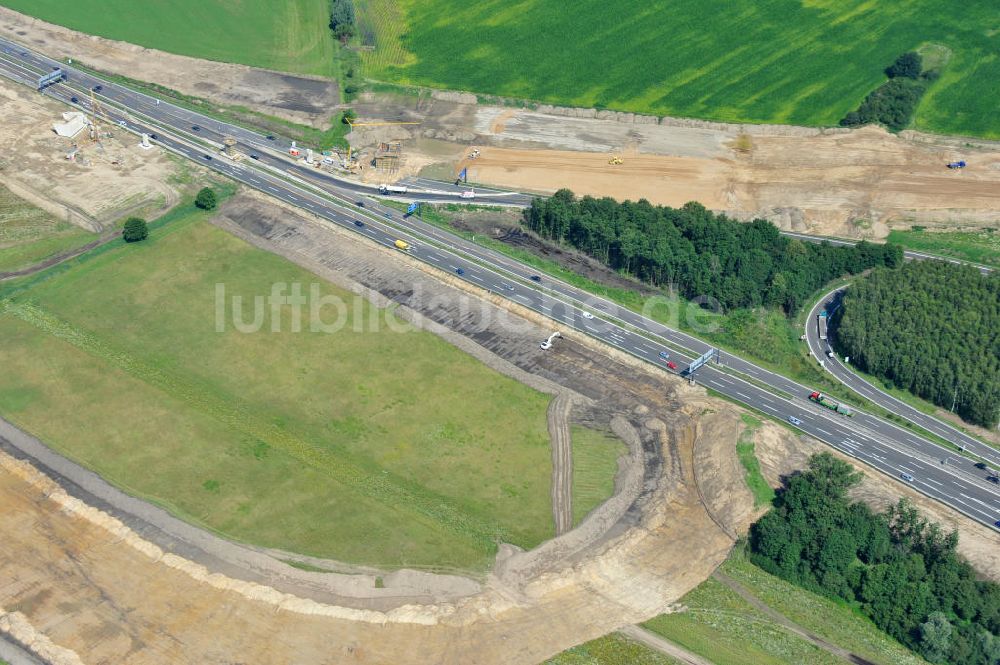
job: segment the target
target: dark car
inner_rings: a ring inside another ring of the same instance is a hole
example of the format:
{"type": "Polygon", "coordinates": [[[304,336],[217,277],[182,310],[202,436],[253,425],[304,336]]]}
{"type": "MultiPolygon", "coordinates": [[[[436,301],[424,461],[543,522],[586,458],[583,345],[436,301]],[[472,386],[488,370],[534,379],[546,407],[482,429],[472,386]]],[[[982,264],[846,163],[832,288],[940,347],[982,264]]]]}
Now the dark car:
{"type": "Polygon", "coordinates": [[[361,228],[365,226],[364,222],[363,222],[359,220],[355,220],[354,223],[355,226],[359,228],[361,228]]]}
{"type": "Polygon", "coordinates": [[[995,484],[1000,484],[1000,476],[993,475],[987,477],[987,480],[995,484]]]}
{"type": "Polygon", "coordinates": [[[459,267],[455,269],[455,272],[459,275],[464,275],[464,269],[460,267],[459,267]]]}
{"type": "Polygon", "coordinates": [[[154,140],[158,140],[158,135],[154,133],[150,133],[152,134],[149,134],[149,139],[154,140]]]}
{"type": "Polygon", "coordinates": [[[361,200],[359,200],[355,202],[356,207],[357,206],[363,208],[365,207],[365,202],[361,200]]]}
{"type": "Polygon", "coordinates": [[[531,280],[535,282],[540,282],[541,280],[540,276],[536,275],[532,275],[528,278],[531,280]]]}
{"type": "Polygon", "coordinates": [[[202,128],[198,125],[193,125],[192,128],[193,131],[200,131],[201,129],[202,128]]]}
{"type": "Polygon", "coordinates": [[[28,57],[28,52],[24,51],[22,51],[20,55],[22,56],[20,57],[28,57]]]}
{"type": "Polygon", "coordinates": [[[388,219],[392,219],[392,216],[390,212],[385,212],[384,215],[384,217],[388,219]]]}
{"type": "Polygon", "coordinates": [[[259,160],[259,155],[255,154],[250,154],[250,158],[255,160],[259,160]]]}
{"type": "Polygon", "coordinates": [[[984,470],[988,467],[987,466],[985,462],[979,462],[974,465],[976,469],[984,470]]]}
{"type": "Polygon", "coordinates": [[[203,158],[206,160],[210,161],[214,158],[212,156],[205,154],[204,153],[203,158]]]}
{"type": "Polygon", "coordinates": [[[276,137],[273,135],[267,135],[266,138],[267,140],[274,141],[276,140],[276,137]]]}
{"type": "Polygon", "coordinates": [[[101,85],[96,85],[91,89],[95,92],[100,92],[103,90],[103,86],[101,85]]]}
{"type": "Polygon", "coordinates": [[[70,98],[71,103],[75,104],[79,103],[78,97],[74,96],[70,98]]]}
{"type": "Polygon", "coordinates": [[[1000,520],[997,520],[993,525],[999,528],[1000,528],[1000,520]]]}

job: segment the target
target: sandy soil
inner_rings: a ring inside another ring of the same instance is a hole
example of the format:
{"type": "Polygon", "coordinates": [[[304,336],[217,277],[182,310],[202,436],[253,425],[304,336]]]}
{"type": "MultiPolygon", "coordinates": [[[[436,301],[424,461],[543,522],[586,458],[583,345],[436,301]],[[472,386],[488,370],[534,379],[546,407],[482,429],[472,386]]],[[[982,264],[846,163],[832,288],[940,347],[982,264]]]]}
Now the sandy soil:
{"type": "Polygon", "coordinates": [[[293,75],[240,65],[191,58],[81,33],[35,19],[0,6],[0,35],[58,59],[69,57],[100,70],[162,85],[182,93],[203,98],[222,104],[242,106],[278,117],[323,129],[327,128],[339,102],[339,87],[335,81],[314,77],[293,75]]]}
{"type": "Polygon", "coordinates": [[[73,139],[60,138],[52,130],[53,123],[63,121],[61,114],[69,108],[39,95],[29,89],[3,79],[0,83],[0,181],[14,193],[56,216],[96,232],[128,212],[153,216],[166,210],[179,200],[181,186],[169,184],[171,177],[184,170],[157,148],[146,150],[138,149],[138,137],[123,131],[114,131],[114,138],[102,140],[103,150],[89,141],[86,129],[73,139]],[[81,148],[75,161],[66,160],[66,155],[75,145],[81,148]]]}
{"type": "Polygon", "coordinates": [[[818,452],[829,452],[850,463],[864,473],[864,481],[850,493],[853,498],[864,501],[876,509],[880,510],[904,497],[908,498],[932,521],[940,523],[945,530],[958,530],[960,537],[958,550],[982,575],[1000,582],[1000,551],[997,547],[997,537],[994,531],[917,492],[907,485],[873,470],[809,437],[799,437],[777,424],[766,422],[755,434],[755,448],[763,474],[772,486],[779,487],[781,477],[805,467],[809,456],[818,452]]]}
{"type": "Polygon", "coordinates": [[[537,111],[463,103],[434,96],[415,99],[388,95],[368,95],[356,105],[365,117],[402,117],[423,122],[419,127],[406,129],[404,146],[412,167],[433,163],[425,172],[438,177],[452,176],[468,166],[470,181],[544,193],[566,186],[579,193],[676,205],[693,200],[740,218],[765,217],[787,230],[851,237],[884,238],[890,229],[918,224],[930,227],[996,225],[1000,218],[1000,143],[984,141],[963,141],[912,132],[893,135],[872,126],[856,130],[725,124],[596,111],[542,107],[537,111]],[[947,171],[945,164],[961,157],[971,164],[965,171],[947,171]],[[609,165],[610,157],[623,156],[624,164],[609,165]],[[474,146],[482,151],[478,159],[468,159],[474,146]],[[454,146],[450,154],[442,146],[454,146]]]}

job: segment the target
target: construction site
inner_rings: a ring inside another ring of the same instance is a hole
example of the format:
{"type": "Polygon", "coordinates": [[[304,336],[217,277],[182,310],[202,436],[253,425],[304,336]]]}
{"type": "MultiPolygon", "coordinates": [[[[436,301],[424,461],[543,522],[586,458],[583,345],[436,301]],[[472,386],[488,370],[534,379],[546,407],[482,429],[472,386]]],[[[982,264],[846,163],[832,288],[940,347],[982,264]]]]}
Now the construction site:
{"type": "MultiPolygon", "coordinates": [[[[456,348],[487,368],[545,396],[554,537],[528,549],[498,541],[489,569],[481,572],[410,567],[385,568],[242,540],[200,518],[180,519],[174,505],[99,476],[83,458],[60,454],[38,435],[14,424],[20,401],[0,421],[0,637],[38,662],[71,665],[87,663],[537,664],[587,640],[635,627],[660,614],[690,612],[679,600],[710,576],[769,507],[757,505],[736,450],[751,410],[586,334],[553,332],[553,320],[501,293],[464,280],[461,265],[446,270],[415,258],[407,241],[376,243],[362,232],[385,220],[366,217],[344,226],[256,189],[237,186],[235,195],[196,222],[339,288],[456,348]],[[625,449],[615,462],[611,496],[573,523],[571,430],[586,425],[625,449]],[[459,305],[471,299],[478,305],[475,316],[459,305]]],[[[857,238],[883,239],[891,229],[912,226],[973,228],[1000,224],[1000,145],[867,128],[854,130],[732,125],[576,109],[490,107],[458,93],[366,93],[352,106],[346,150],[324,150],[294,143],[280,155],[325,172],[379,186],[382,194],[404,193],[413,179],[495,186],[544,195],[565,187],[578,193],[678,206],[693,200],[742,220],[763,216],[785,230],[857,238]]],[[[93,93],[66,106],[0,77],[0,184],[60,219],[108,236],[127,214],[155,218],[224,176],[161,149],[154,135],[128,132],[93,93]]],[[[832,453],[865,475],[851,496],[879,510],[905,496],[932,520],[960,534],[958,549],[984,579],[1000,580],[996,531],[839,452],[832,453]]],[[[804,432],[769,419],[749,435],[765,484],[774,489],[806,465],[811,454],[832,449],[804,432]]],[[[57,400],[71,399],[62,372],[125,375],[134,368],[120,347],[107,351],[52,316],[47,344],[80,343],[79,367],[51,368],[57,400]],[[93,371],[100,353],[121,361],[93,371]]],[[[152,64],[107,40],[96,41],[104,66],[167,85],[169,56],[152,64]]],[[[236,354],[232,357],[260,372],[254,394],[276,402],[286,398],[267,383],[267,370],[302,382],[313,368],[236,354]]],[[[203,159],[241,168],[261,157],[231,135],[203,159]]],[[[497,208],[462,230],[479,233],[514,224],[517,211],[497,208]]],[[[248,435],[237,452],[204,447],[225,461],[274,454],[248,435]]],[[[88,42],[38,24],[33,29],[75,56],[88,42]]],[[[332,106],[318,103],[283,111],[322,127],[332,106]]],[[[150,383],[173,381],[171,362],[159,356],[150,383]]],[[[364,427],[346,418],[321,424],[323,433],[364,427]]],[[[207,401],[198,418],[238,419],[207,401]]],[[[224,280],[229,269],[212,254],[205,271],[224,280]]],[[[299,427],[267,414],[267,433],[299,427]]],[[[488,404],[494,395],[467,394],[457,379],[452,392],[488,404]]],[[[198,478],[195,491],[217,492],[220,483],[198,478]]],[[[358,376],[358,400],[378,399],[358,376]]],[[[278,280],[261,259],[252,276],[278,280]]],[[[129,444],[127,422],[109,444],[129,444]]],[[[42,334],[19,318],[10,329],[42,334]]],[[[207,80],[219,72],[209,63],[196,71],[207,80]]],[[[177,401],[198,402],[201,398],[178,389],[177,401]]],[[[156,413],[174,415],[165,397],[156,413]]],[[[198,302],[209,313],[211,292],[198,302]]],[[[680,662],[705,663],[682,652],[680,662]]],[[[542,278],[524,273],[524,286],[542,278]]]]}
{"type": "Polygon", "coordinates": [[[0,88],[0,181],[14,193],[61,219],[96,233],[110,230],[124,215],[137,214],[153,217],[169,209],[181,199],[191,172],[199,167],[169,157],[150,143],[108,121],[100,103],[95,101],[92,111],[68,111],[66,106],[40,96],[25,87],[3,80],[0,88]]]}

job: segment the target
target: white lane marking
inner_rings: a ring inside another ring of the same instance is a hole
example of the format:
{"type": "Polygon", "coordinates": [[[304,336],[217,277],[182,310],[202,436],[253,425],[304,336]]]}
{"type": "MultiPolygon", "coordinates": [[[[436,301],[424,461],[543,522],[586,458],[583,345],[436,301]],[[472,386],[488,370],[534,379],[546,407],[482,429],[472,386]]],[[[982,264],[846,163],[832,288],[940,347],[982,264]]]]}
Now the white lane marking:
{"type": "Polygon", "coordinates": [[[963,493],[959,495],[967,499],[975,502],[991,510],[997,510],[996,506],[992,506],[981,501],[973,497],[968,496],[963,493]]]}
{"type": "Polygon", "coordinates": [[[828,436],[831,436],[831,434],[825,430],[822,429],[817,426],[815,429],[820,432],[828,436]]]}
{"type": "Polygon", "coordinates": [[[931,483],[940,487],[943,487],[943,484],[937,481],[930,478],[925,478],[924,481],[930,483],[931,483]]]}
{"type": "Polygon", "coordinates": [[[738,392],[738,390],[736,394],[743,398],[744,399],[749,401],[750,399],[749,397],[741,392],[738,392]]]}

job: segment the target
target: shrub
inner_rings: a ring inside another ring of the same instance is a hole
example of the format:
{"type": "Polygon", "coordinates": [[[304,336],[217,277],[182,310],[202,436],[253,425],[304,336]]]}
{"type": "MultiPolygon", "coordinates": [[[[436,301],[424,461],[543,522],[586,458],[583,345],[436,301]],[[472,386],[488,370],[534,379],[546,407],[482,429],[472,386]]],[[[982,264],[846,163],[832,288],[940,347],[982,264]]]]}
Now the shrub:
{"type": "Polygon", "coordinates": [[[122,236],[125,241],[129,243],[142,241],[148,237],[148,227],[146,221],[137,217],[130,217],[124,224],[122,236]]]}
{"type": "Polygon", "coordinates": [[[886,75],[891,79],[901,77],[913,79],[917,79],[920,75],[922,67],[922,58],[918,53],[910,51],[903,54],[898,57],[896,61],[885,70],[886,75]]]}
{"type": "Polygon", "coordinates": [[[197,207],[206,210],[214,210],[217,206],[218,201],[214,190],[206,187],[200,190],[196,198],[195,203],[197,207]]]}

